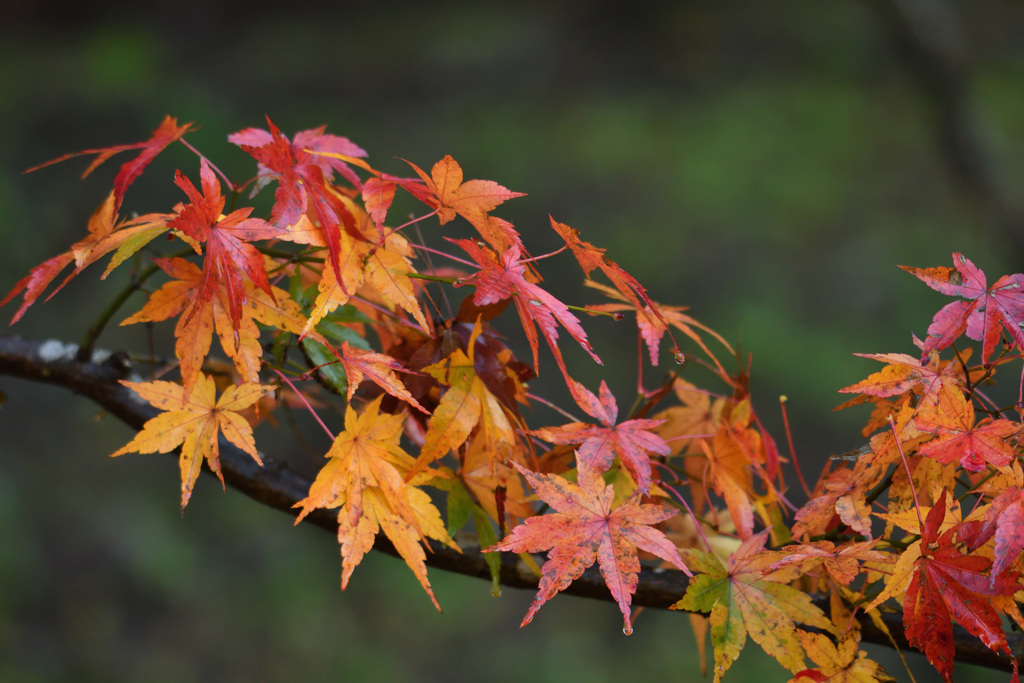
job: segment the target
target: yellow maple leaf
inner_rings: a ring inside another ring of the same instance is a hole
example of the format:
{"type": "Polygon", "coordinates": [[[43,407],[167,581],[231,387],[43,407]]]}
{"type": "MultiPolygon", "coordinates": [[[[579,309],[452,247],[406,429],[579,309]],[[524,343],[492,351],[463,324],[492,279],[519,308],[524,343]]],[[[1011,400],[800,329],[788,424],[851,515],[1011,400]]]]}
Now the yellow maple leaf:
{"type": "Polygon", "coordinates": [[[434,538],[458,550],[446,531],[439,512],[426,493],[416,487],[437,473],[425,472],[406,483],[405,477],[415,461],[399,446],[405,414],[380,413],[381,395],[358,414],[350,405],[346,408],[345,430],[338,435],[326,456],[330,460],[318,474],[306,498],[294,505],[301,508],[296,524],[315,508],[339,508],[339,540],[342,557],[342,589],[345,589],[354,569],[372,546],[377,533],[382,529],[419,581],[436,607],[440,608],[427,578],[424,551],[419,541],[434,538]]]}
{"type": "Polygon", "coordinates": [[[797,634],[807,654],[818,667],[801,671],[792,679],[791,683],[800,683],[825,680],[835,683],[870,683],[896,680],[886,674],[883,668],[876,662],[868,658],[866,651],[858,649],[860,638],[859,631],[850,630],[835,643],[824,633],[814,633],[798,630],[797,634]]]}
{"type": "Polygon", "coordinates": [[[414,473],[467,442],[474,430],[487,440],[488,451],[494,462],[507,463],[516,445],[515,432],[503,407],[477,374],[473,351],[482,327],[478,320],[468,343],[469,355],[457,348],[442,361],[426,367],[422,370],[448,387],[431,417],[420,455],[412,471],[414,473]]]}
{"type": "Polygon", "coordinates": [[[180,465],[182,480],[181,508],[186,507],[204,461],[225,485],[220,469],[218,436],[222,435],[229,441],[252,456],[257,463],[262,465],[254,443],[251,426],[238,412],[251,406],[272,387],[248,383],[227,388],[219,399],[215,398],[216,391],[213,379],[199,372],[191,392],[186,395],[183,385],[166,381],[138,382],[120,381],[154,406],[165,411],[147,422],[131,442],[112,454],[113,457],[132,452],[144,453],[169,452],[181,445],[180,465]]]}

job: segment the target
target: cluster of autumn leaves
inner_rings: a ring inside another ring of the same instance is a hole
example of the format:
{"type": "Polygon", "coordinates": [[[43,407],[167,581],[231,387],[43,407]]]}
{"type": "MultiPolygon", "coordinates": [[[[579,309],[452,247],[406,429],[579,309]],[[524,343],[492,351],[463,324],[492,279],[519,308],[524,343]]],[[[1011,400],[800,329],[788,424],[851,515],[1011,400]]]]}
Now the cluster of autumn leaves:
{"type": "Polygon", "coordinates": [[[518,194],[487,180],[467,180],[451,156],[406,178],[374,170],[358,146],[321,128],[286,136],[268,120],[268,129],[247,128],[227,138],[257,162],[257,173],[246,185],[235,185],[184,139],[192,127],[169,117],[142,143],[80,152],[97,155],[85,174],[116,153],[138,150],[115,177],[113,190],[89,221],[87,237],[34,269],[0,303],[24,295],[14,321],[70,266],[55,291],[93,262],[113,253],[103,277],[122,264],[132,264],[131,289],[148,289],[149,299],[121,324],[174,320],[175,360],[153,374],[177,370],[181,380],[124,382],[161,412],[116,454],[180,451],[183,509],[204,463],[219,477],[218,443],[221,436],[259,460],[251,424],[283,405],[309,407],[331,438],[327,460],[300,506],[299,520],[316,508],[337,509],[343,588],[382,530],[437,606],[427,575],[425,543],[429,538],[458,550],[453,534],[471,525],[498,581],[497,551],[519,552],[527,566],[538,566],[529,553],[546,552],[538,593],[523,622],[596,562],[631,632],[631,604],[643,558],[693,575],[678,608],[689,611],[701,643],[710,632],[717,682],[739,654],[749,636],[800,680],[886,680],[886,674],[859,649],[857,611],[875,618],[894,601],[902,604],[907,637],[947,679],[952,676],[954,619],[993,650],[1010,654],[1002,618],[1024,627],[1019,609],[1024,477],[1019,461],[1020,405],[999,407],[982,388],[1024,345],[1024,275],[1004,277],[988,288],[983,273],[958,253],[952,268],[906,269],[937,290],[959,298],[936,314],[918,358],[904,354],[870,355],[886,367],[844,391],[873,406],[864,448],[830,462],[802,508],[789,503],[778,448],[752,407],[744,372],[728,373],[708,343],[735,357],[727,342],[676,307],[654,303],[636,280],[569,226],[550,220],[587,277],[599,269],[611,285],[586,280],[606,301],[576,311],[632,319],[651,365],[667,336],[676,360],[702,365],[722,383],[718,393],[695,386],[675,372],[654,389],[639,383],[635,404],[626,416],[603,381],[595,394],[569,374],[558,337],[563,332],[600,363],[576,313],[542,286],[541,257],[531,257],[514,226],[491,211],[518,194]],[[162,150],[179,141],[199,156],[198,188],[185,171],[174,174],[185,199],[170,212],[119,218],[125,191],[162,150]],[[541,400],[528,387],[538,371],[541,336],[555,358],[573,402],[566,425],[529,426],[523,412],[541,400]],[[442,227],[461,217],[471,236],[444,236],[455,254],[412,242],[409,228],[435,216],[442,227]],[[511,306],[516,310],[533,362],[521,362],[489,323],[511,306]],[[389,225],[389,211],[400,190],[428,209],[398,227],[389,225]],[[273,205],[265,220],[234,203],[273,186],[273,205]],[[953,344],[963,335],[982,342],[980,364],[953,344]],[[336,435],[328,425],[333,393],[344,410],[344,426],[336,435]],[[154,240],[161,236],[179,252],[157,257],[154,240]],[[448,301],[464,287],[469,291],[455,312],[448,301]],[[687,338],[695,351],[682,355],[675,335],[687,338]],[[210,354],[215,336],[229,365],[210,354]],[[148,283],[160,272],[167,280],[157,288],[148,283]],[[447,499],[444,518],[436,502],[447,499]]]}

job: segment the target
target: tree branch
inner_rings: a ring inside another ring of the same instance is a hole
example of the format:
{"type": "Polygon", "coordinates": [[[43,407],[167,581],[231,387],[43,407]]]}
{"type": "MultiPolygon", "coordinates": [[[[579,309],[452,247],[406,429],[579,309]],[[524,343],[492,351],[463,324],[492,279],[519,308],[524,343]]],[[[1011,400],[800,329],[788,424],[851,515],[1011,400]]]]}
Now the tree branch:
{"type": "MultiPolygon", "coordinates": [[[[78,361],[78,346],[54,340],[28,340],[17,337],[0,336],[0,374],[59,386],[91,399],[131,427],[138,429],[159,412],[117,381],[131,376],[131,365],[126,355],[94,350],[86,361],[78,361]]],[[[311,481],[261,453],[265,465],[261,468],[245,453],[222,439],[220,445],[220,460],[225,482],[256,501],[295,516],[294,504],[307,495],[311,481]]],[[[632,605],[665,609],[682,598],[688,585],[687,577],[680,571],[643,568],[632,605]]],[[[490,572],[478,547],[464,544],[460,553],[432,540],[426,563],[435,568],[484,579],[490,579],[490,572]]],[[[959,626],[954,626],[956,660],[1010,671],[1011,659],[993,652],[959,626]]],[[[893,640],[863,614],[858,614],[864,641],[903,649],[909,647],[904,634],[901,610],[882,614],[882,619],[893,640]]],[[[511,587],[536,589],[539,579],[514,556],[503,554],[501,568],[501,584],[511,587]]],[[[592,566],[564,592],[569,594],[606,600],[612,600],[598,569],[592,566]]],[[[328,510],[316,510],[307,517],[308,522],[332,532],[337,533],[336,515],[328,510]]],[[[1017,659],[1024,662],[1024,634],[1008,634],[1008,642],[1017,659]]],[[[374,548],[397,557],[397,552],[384,536],[378,536],[374,548]]],[[[817,596],[814,601],[824,609],[828,608],[827,597],[817,596]]]]}

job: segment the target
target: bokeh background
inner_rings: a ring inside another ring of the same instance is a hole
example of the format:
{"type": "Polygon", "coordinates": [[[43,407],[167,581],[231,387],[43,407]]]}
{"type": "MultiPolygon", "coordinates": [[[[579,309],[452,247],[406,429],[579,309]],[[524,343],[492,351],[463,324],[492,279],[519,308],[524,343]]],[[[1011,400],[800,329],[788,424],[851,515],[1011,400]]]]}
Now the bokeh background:
{"type": "MultiPolygon", "coordinates": [[[[1020,190],[1024,176],[1024,5],[1011,1],[663,2],[633,8],[618,2],[417,3],[43,3],[7,0],[0,9],[0,291],[84,234],[87,216],[104,197],[118,161],[81,182],[82,159],[23,176],[24,169],[69,151],[142,140],[167,113],[203,126],[188,138],[237,178],[252,172],[247,155],[225,143],[226,134],[271,118],[286,132],[322,125],[363,145],[376,167],[405,175],[402,157],[426,166],[451,153],[468,173],[529,194],[497,212],[517,225],[536,254],[558,245],[546,216],[571,224],[645,283],[657,301],[692,306],[691,312],[753,355],[754,402],[780,438],[777,396],[786,393],[798,454],[813,477],[826,457],[858,445],[863,412],[833,413],[838,390],[877,368],[852,352],[912,352],[911,332],[921,335],[943,298],[895,267],[949,265],[951,251],[962,251],[993,276],[1024,269],[1020,190]]],[[[510,589],[494,600],[484,582],[431,573],[444,614],[438,615],[400,561],[374,555],[363,561],[345,594],[338,590],[339,558],[334,539],[202,479],[184,517],[178,514],[178,473],[173,457],[106,457],[130,438],[129,430],[69,393],[0,376],[0,667],[0,680],[283,681],[287,680],[512,681],[696,680],[700,671],[685,616],[646,610],[627,639],[614,605],[560,595],[523,631],[517,626],[533,595],[510,589]]],[[[13,332],[75,341],[120,284],[85,275],[48,304],[35,306],[13,332]]],[[[126,209],[167,210],[180,197],[170,181],[176,166],[194,174],[195,159],[183,149],[172,149],[131,189],[126,209]]],[[[635,382],[635,340],[607,322],[587,320],[613,390],[627,397],[635,382]]],[[[787,680],[787,674],[750,644],[726,680],[787,680]]],[[[568,256],[564,268],[548,267],[550,288],[570,302],[593,303],[568,256]]],[[[142,337],[113,330],[101,342],[109,348],[138,348],[142,337]]],[[[958,666],[958,680],[984,680],[985,672],[958,666]]],[[[922,681],[935,678],[918,654],[910,655],[922,681]]],[[[883,654],[890,674],[908,677],[896,658],[883,654]]],[[[585,358],[571,358],[575,370],[593,373],[585,358]]],[[[288,450],[287,432],[266,442],[288,450]]]]}

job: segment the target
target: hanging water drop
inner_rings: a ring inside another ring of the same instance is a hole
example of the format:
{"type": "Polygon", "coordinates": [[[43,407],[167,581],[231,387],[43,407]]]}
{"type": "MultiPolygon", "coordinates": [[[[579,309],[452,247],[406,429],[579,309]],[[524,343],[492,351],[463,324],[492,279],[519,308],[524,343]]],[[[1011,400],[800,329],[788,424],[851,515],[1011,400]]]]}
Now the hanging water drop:
{"type": "Polygon", "coordinates": [[[682,352],[677,349],[674,351],[673,356],[675,362],[680,365],[684,365],[687,360],[685,356],[682,352]]]}
{"type": "Polygon", "coordinates": [[[624,634],[624,635],[628,636],[632,634],[633,632],[633,628],[629,625],[625,625],[622,630],[624,634]]]}

